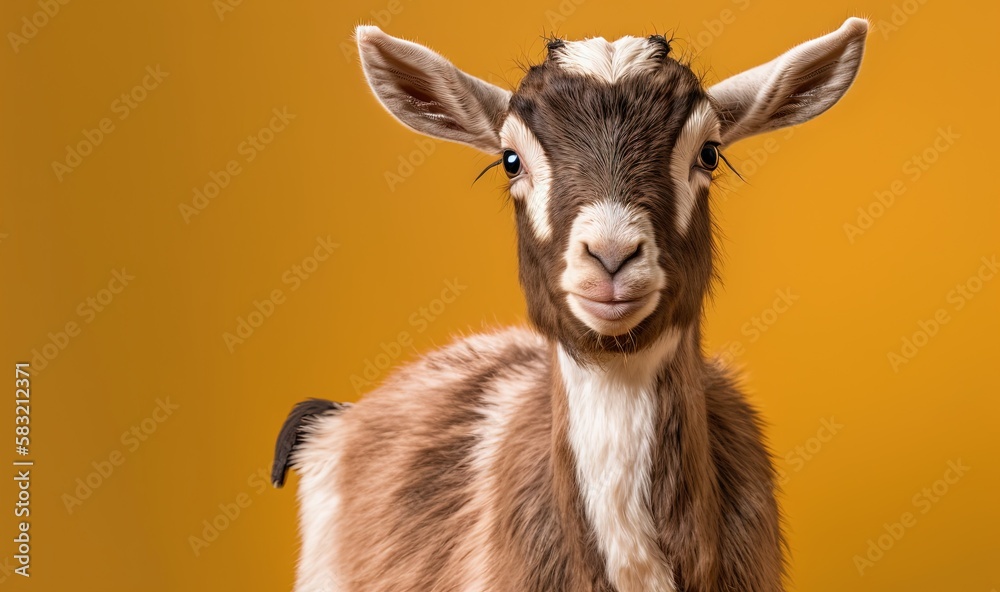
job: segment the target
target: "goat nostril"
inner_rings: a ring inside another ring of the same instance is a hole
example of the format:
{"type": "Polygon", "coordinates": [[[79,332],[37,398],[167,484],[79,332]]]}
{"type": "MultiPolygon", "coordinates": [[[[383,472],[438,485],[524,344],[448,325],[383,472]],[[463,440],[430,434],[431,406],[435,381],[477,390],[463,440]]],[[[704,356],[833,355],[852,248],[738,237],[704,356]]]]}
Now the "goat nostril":
{"type": "Polygon", "coordinates": [[[642,243],[638,243],[635,247],[631,254],[627,255],[623,260],[621,266],[632,260],[637,258],[641,255],[642,247],[642,243]]]}
{"type": "Polygon", "coordinates": [[[590,246],[585,244],[585,249],[588,255],[597,260],[608,274],[614,276],[625,264],[641,255],[642,248],[642,244],[638,243],[630,252],[627,248],[621,248],[599,249],[595,252],[590,246]]]}

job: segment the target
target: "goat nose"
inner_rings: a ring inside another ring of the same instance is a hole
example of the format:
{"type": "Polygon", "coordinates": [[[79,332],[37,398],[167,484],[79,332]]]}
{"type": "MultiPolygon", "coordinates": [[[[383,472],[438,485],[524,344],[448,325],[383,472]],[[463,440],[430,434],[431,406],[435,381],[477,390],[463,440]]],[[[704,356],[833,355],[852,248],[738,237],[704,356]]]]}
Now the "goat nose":
{"type": "Polygon", "coordinates": [[[589,255],[598,261],[608,274],[613,276],[629,261],[638,257],[641,251],[641,243],[604,243],[599,245],[585,245],[586,250],[589,255]]]}

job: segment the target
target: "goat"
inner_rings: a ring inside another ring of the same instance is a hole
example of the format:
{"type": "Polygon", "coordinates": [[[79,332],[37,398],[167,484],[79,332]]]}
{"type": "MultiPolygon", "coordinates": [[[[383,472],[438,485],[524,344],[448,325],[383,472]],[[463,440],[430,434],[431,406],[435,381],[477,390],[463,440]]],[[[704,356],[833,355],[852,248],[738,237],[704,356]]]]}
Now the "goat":
{"type": "Polygon", "coordinates": [[[785,558],[774,471],[757,413],[748,403],[729,369],[702,354],[700,322],[713,273],[714,243],[708,194],[724,148],[745,137],[808,121],[837,103],[853,82],[860,66],[869,23],[852,17],[838,29],[706,89],[688,66],[671,57],[670,41],[662,36],[550,41],[544,62],[530,68],[513,93],[462,72],[434,51],[364,25],[355,31],[364,73],[377,99],[400,122],[418,132],[500,155],[517,219],[519,273],[532,326],[470,336],[403,367],[351,407],[313,399],[294,408],[279,437],[273,479],[280,487],[290,466],[298,471],[302,546],[295,589],[299,592],[479,591],[502,592],[774,591],[783,589],[785,558]]]}

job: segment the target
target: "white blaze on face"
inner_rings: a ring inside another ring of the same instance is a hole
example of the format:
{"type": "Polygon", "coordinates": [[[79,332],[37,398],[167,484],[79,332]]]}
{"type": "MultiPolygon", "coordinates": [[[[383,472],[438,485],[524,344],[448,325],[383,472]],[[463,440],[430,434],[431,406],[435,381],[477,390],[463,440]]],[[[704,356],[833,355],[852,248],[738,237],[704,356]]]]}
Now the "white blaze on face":
{"type": "Polygon", "coordinates": [[[513,197],[523,201],[531,224],[537,238],[544,241],[550,239],[552,232],[549,213],[549,205],[551,181],[551,171],[548,158],[536,137],[518,117],[512,114],[505,121],[500,133],[501,144],[504,149],[511,149],[517,154],[521,162],[522,170],[518,177],[512,179],[509,190],[513,197]]]}
{"type": "Polygon", "coordinates": [[[698,159],[700,152],[707,141],[720,142],[719,121],[710,103],[706,100],[696,105],[692,110],[679,134],[672,153],[670,171],[675,191],[676,215],[676,230],[683,235],[688,228],[698,197],[710,184],[712,173],[697,166],[698,159]]]}
{"type": "Polygon", "coordinates": [[[656,57],[657,52],[662,49],[645,38],[626,36],[612,42],[599,38],[568,42],[553,52],[553,61],[567,71],[583,75],[593,75],[611,84],[627,76],[653,70],[660,66],[660,61],[656,57]]]}
{"type": "Polygon", "coordinates": [[[666,286],[666,276],[659,264],[659,251],[652,225],[647,214],[617,200],[604,199],[583,207],[577,215],[571,227],[565,259],[566,265],[561,278],[561,286],[567,293],[567,302],[573,314],[591,329],[603,335],[621,335],[627,333],[655,310],[660,298],[660,291],[666,286]],[[585,304],[584,299],[595,301],[636,301],[636,309],[619,319],[609,320],[593,314],[585,304]],[[639,247],[638,255],[626,263],[611,279],[601,264],[591,253],[620,249],[629,254],[639,247]]]}

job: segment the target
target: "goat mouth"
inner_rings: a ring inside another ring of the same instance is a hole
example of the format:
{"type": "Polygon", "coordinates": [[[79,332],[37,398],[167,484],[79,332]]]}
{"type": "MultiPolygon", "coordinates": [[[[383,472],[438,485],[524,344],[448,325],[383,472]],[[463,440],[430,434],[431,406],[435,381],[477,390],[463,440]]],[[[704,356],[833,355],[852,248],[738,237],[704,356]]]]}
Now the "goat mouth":
{"type": "Polygon", "coordinates": [[[571,293],[581,308],[591,315],[603,321],[612,323],[619,322],[631,316],[644,307],[651,295],[647,294],[638,298],[625,300],[595,300],[575,293],[571,293]]]}

